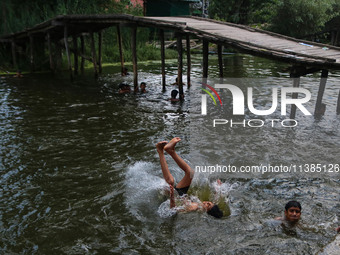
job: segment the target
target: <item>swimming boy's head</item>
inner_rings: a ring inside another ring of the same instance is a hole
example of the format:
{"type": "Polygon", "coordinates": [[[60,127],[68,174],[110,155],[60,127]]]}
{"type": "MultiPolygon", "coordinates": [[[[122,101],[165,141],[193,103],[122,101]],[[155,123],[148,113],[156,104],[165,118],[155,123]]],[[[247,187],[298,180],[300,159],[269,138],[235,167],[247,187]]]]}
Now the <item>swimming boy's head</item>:
{"type": "Polygon", "coordinates": [[[144,91],[146,90],[146,83],[145,82],[141,82],[140,85],[141,90],[144,91]]]}
{"type": "Polygon", "coordinates": [[[120,93],[130,92],[131,90],[130,85],[126,83],[122,83],[120,84],[119,85],[120,93]]]}
{"type": "Polygon", "coordinates": [[[223,213],[219,208],[219,207],[211,202],[207,201],[204,201],[203,204],[204,209],[206,210],[208,214],[214,217],[219,218],[223,217],[223,213]]]}
{"type": "Polygon", "coordinates": [[[285,219],[290,222],[294,223],[298,222],[301,216],[301,205],[299,202],[295,201],[289,201],[285,206],[285,210],[284,215],[285,213],[285,219]]]}
{"type": "Polygon", "coordinates": [[[176,99],[178,92],[177,90],[172,90],[171,93],[171,97],[172,99],[176,99]]]}

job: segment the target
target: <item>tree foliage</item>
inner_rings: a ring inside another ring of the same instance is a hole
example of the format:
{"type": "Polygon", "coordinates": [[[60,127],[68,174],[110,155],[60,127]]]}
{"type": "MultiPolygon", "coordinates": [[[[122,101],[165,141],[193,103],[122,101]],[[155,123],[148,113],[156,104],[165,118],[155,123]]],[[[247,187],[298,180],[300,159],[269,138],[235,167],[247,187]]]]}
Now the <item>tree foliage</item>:
{"type": "Polygon", "coordinates": [[[300,37],[306,35],[315,33],[321,30],[324,26],[326,22],[333,18],[337,14],[336,1],[332,0],[322,0],[324,1],[316,0],[284,0],[279,2],[275,9],[275,12],[272,18],[272,25],[271,30],[283,34],[295,37],[300,37]]]}
{"type": "Polygon", "coordinates": [[[225,21],[242,24],[259,23],[263,23],[268,22],[272,14],[273,10],[273,5],[277,4],[278,0],[210,0],[209,13],[209,17],[225,21]]]}
{"type": "Polygon", "coordinates": [[[136,8],[127,8],[130,2],[129,0],[123,0],[119,1],[113,0],[24,0],[26,1],[18,0],[2,0],[0,4],[1,11],[0,14],[0,34],[6,34],[20,31],[28,27],[31,27],[46,20],[50,19],[58,15],[75,14],[86,14],[109,13],[113,14],[116,13],[129,13],[139,15],[142,13],[140,9],[136,8]]]}
{"type": "Polygon", "coordinates": [[[326,23],[334,17],[340,15],[340,0],[256,0],[210,0],[209,14],[211,18],[235,23],[244,24],[265,23],[269,24],[269,29],[276,32],[287,35],[297,37],[315,33],[323,29],[326,23]]]}

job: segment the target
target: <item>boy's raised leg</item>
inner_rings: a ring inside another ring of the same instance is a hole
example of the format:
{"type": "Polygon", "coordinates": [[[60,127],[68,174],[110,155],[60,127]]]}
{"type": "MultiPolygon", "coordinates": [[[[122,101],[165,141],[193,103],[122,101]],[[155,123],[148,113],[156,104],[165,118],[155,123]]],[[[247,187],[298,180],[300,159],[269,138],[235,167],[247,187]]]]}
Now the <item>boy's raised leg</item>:
{"type": "Polygon", "coordinates": [[[174,179],[169,170],[164,154],[164,148],[168,142],[166,141],[162,141],[156,144],[157,151],[159,155],[160,162],[163,175],[163,176],[165,180],[168,184],[173,186],[174,184],[174,179]]]}
{"type": "Polygon", "coordinates": [[[175,148],[176,144],[182,140],[178,137],[175,137],[168,143],[164,146],[164,150],[169,153],[169,154],[175,161],[180,168],[185,172],[185,176],[182,179],[176,186],[176,188],[182,188],[190,186],[194,173],[194,172],[188,164],[176,153],[175,148]]]}

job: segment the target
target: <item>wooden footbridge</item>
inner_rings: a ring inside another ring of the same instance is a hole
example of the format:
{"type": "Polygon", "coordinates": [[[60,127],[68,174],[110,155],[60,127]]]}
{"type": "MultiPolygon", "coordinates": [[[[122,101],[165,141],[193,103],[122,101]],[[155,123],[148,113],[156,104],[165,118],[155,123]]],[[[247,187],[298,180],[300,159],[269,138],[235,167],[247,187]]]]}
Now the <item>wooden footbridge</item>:
{"type": "MultiPolygon", "coordinates": [[[[240,25],[195,17],[140,17],[128,15],[63,15],[52,19],[20,32],[0,37],[0,42],[10,45],[14,68],[17,66],[17,49],[29,47],[30,51],[29,57],[32,71],[34,70],[36,54],[34,50],[36,41],[48,46],[51,71],[55,69],[55,60],[52,53],[52,43],[57,47],[63,46],[66,51],[71,78],[78,73],[78,57],[82,58],[80,68],[83,72],[85,59],[93,63],[96,78],[101,71],[102,32],[106,28],[116,26],[122,70],[124,66],[122,47],[121,26],[127,26],[131,28],[131,41],[134,78],[134,87],[138,88],[137,56],[136,51],[136,27],[151,27],[159,29],[159,38],[161,43],[162,69],[162,79],[163,89],[165,89],[165,62],[164,31],[169,30],[174,31],[177,39],[178,61],[178,83],[182,84],[183,55],[182,39],[186,39],[187,55],[187,83],[190,84],[191,59],[190,54],[190,37],[195,37],[203,40],[203,63],[202,78],[208,78],[208,43],[215,43],[218,47],[219,71],[220,77],[223,77],[222,46],[232,47],[247,53],[290,63],[291,67],[290,76],[295,78],[293,86],[299,86],[299,78],[304,75],[316,72],[321,72],[321,81],[315,109],[315,113],[322,112],[322,99],[328,75],[328,70],[333,69],[340,70],[340,47],[300,40],[269,32],[240,25]],[[90,35],[91,57],[85,56],[84,41],[84,35],[90,35]],[[94,33],[98,33],[98,45],[96,51],[94,33]],[[70,36],[73,40],[71,49],[69,43],[70,36]],[[74,56],[73,68],[71,58],[71,52],[74,56]],[[80,50],[78,43],[80,37],[80,50]]],[[[181,98],[185,97],[181,84],[179,90],[181,98]]],[[[337,113],[340,113],[340,92],[337,107],[337,113]]],[[[291,118],[295,118],[295,110],[293,106],[291,113],[291,118]]]]}

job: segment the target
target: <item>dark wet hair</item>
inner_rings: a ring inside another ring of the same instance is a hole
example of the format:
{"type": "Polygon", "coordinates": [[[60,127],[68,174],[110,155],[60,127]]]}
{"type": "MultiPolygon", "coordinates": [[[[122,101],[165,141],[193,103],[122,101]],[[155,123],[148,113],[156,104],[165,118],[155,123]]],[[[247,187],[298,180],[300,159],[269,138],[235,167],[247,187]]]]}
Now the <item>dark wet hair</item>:
{"type": "Polygon", "coordinates": [[[215,205],[208,211],[207,212],[208,214],[212,216],[217,218],[221,218],[223,217],[223,213],[219,208],[217,205],[215,205]]]}
{"type": "Polygon", "coordinates": [[[122,89],[122,88],[128,86],[126,87],[130,87],[130,85],[124,82],[123,82],[119,84],[119,88],[122,89]]]}
{"type": "Polygon", "coordinates": [[[172,90],[171,93],[171,98],[175,99],[178,93],[178,91],[176,90],[172,90]]]}
{"type": "Polygon", "coordinates": [[[301,209],[301,204],[299,202],[292,200],[294,201],[289,201],[285,206],[285,210],[287,211],[288,209],[292,207],[296,207],[300,209],[301,211],[302,207],[301,209]]]}
{"type": "Polygon", "coordinates": [[[145,82],[141,82],[140,85],[145,85],[146,87],[146,83],[145,82]]]}

